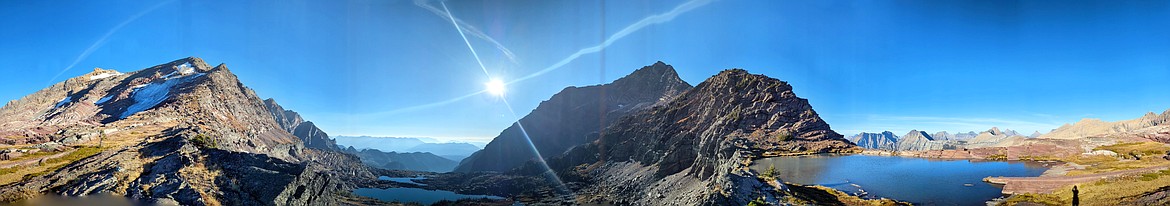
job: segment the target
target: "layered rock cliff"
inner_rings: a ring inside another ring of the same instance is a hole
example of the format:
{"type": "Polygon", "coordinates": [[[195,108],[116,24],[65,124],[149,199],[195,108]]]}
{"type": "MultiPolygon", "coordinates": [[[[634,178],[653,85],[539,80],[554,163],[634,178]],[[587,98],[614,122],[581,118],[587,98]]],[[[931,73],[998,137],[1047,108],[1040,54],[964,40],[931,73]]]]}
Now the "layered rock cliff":
{"type": "Polygon", "coordinates": [[[897,150],[898,143],[899,137],[895,135],[891,131],[886,131],[879,133],[860,133],[847,139],[860,147],[868,149],[891,150],[897,150]]]}
{"type": "Polygon", "coordinates": [[[954,149],[953,145],[949,146],[948,142],[943,140],[936,141],[932,136],[923,131],[913,130],[904,135],[897,141],[897,150],[905,150],[914,151],[931,150],[954,149]]]}

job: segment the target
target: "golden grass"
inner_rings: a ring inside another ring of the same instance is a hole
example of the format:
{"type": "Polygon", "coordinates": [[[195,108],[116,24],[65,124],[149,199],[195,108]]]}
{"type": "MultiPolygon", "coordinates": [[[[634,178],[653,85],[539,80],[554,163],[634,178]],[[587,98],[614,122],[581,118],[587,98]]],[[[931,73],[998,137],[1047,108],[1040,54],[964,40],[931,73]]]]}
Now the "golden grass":
{"type": "Polygon", "coordinates": [[[1163,155],[1170,151],[1170,146],[1162,143],[1156,142],[1133,142],[1131,143],[1124,143],[1112,145],[1098,147],[1097,150],[1107,150],[1115,152],[1122,155],[1126,155],[1135,154],[1143,156],[1156,155],[1163,155]]]}
{"type": "Polygon", "coordinates": [[[44,164],[53,166],[39,172],[30,174],[30,177],[34,177],[43,175],[56,170],[66,165],[97,154],[103,151],[105,148],[93,147],[79,147],[74,151],[62,157],[58,158],[48,159],[44,161],[44,164]],[[57,164],[62,163],[64,164],[57,164]]]}
{"type": "MultiPolygon", "coordinates": [[[[1170,185],[1170,170],[1162,170],[1162,171],[1144,174],[1139,176],[1133,176],[1114,179],[1104,180],[1078,185],[1079,197],[1081,205],[1116,205],[1132,200],[1138,196],[1151,191],[1170,185]]],[[[1016,203],[1029,202],[1051,205],[1070,205],[1072,201],[1072,186],[1067,186],[1056,190],[1056,192],[1049,194],[1030,194],[1014,195],[1007,199],[1005,205],[1015,205],[1016,203]]]]}
{"type": "Polygon", "coordinates": [[[25,176],[43,171],[50,168],[56,168],[64,165],[68,163],[57,163],[55,164],[47,164],[36,166],[24,166],[12,167],[16,169],[12,172],[6,174],[0,175],[0,185],[6,185],[17,182],[23,180],[25,176]]]}
{"type": "Polygon", "coordinates": [[[1085,165],[1086,169],[1069,171],[1066,175],[1070,176],[1077,175],[1092,174],[1143,168],[1166,165],[1170,164],[1170,161],[1161,158],[1149,157],[1155,154],[1165,154],[1170,147],[1165,144],[1154,142],[1136,142],[1132,143],[1125,143],[1099,147],[1096,149],[1115,151],[1124,158],[1100,155],[1076,156],[1066,158],[1062,161],[1075,163],[1081,165],[1085,165]],[[1138,160],[1131,159],[1130,153],[1137,154],[1145,157],[1138,160]]]}
{"type": "MultiPolygon", "coordinates": [[[[23,162],[28,160],[33,159],[39,158],[52,155],[57,153],[59,152],[54,152],[40,151],[42,152],[38,152],[24,155],[15,159],[0,161],[0,163],[6,163],[23,162]]],[[[0,169],[0,175],[4,174],[8,173],[6,172],[11,168],[6,168],[4,169],[0,169]]]]}
{"type": "Polygon", "coordinates": [[[101,152],[104,148],[90,147],[80,147],[66,155],[58,158],[47,159],[40,165],[33,165],[19,166],[5,169],[8,173],[0,173],[0,185],[6,185],[29,178],[34,177],[41,176],[57,170],[69,164],[101,152]]]}
{"type": "Polygon", "coordinates": [[[203,188],[198,190],[197,191],[208,206],[217,206],[222,205],[213,193],[207,193],[205,189],[210,189],[210,191],[219,191],[218,187],[214,184],[214,178],[220,176],[219,170],[209,170],[203,162],[196,162],[195,165],[181,168],[178,172],[180,176],[184,178],[195,188],[203,188]]]}

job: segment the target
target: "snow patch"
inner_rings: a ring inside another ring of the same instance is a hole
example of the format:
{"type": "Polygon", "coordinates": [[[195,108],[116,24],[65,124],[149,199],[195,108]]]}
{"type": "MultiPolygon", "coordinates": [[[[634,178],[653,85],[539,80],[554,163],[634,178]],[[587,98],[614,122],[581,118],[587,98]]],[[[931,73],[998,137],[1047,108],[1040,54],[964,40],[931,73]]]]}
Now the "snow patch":
{"type": "Polygon", "coordinates": [[[67,104],[68,103],[72,102],[72,98],[68,96],[66,96],[66,97],[59,101],[54,107],[54,108],[58,108],[63,106],[67,104]]]}
{"type": "Polygon", "coordinates": [[[179,65],[177,71],[182,75],[188,75],[194,73],[195,71],[194,66],[193,68],[189,62],[182,63],[184,64],[179,65]]]}
{"type": "Polygon", "coordinates": [[[88,79],[93,80],[102,79],[110,77],[122,75],[122,73],[118,72],[114,71],[116,72],[113,72],[98,74],[92,76],[88,79]]]}
{"type": "Polygon", "coordinates": [[[190,65],[192,64],[188,63],[183,63],[183,64],[176,66],[174,71],[166,75],[162,76],[163,79],[169,80],[174,78],[178,76],[179,77],[189,75],[195,73],[195,68],[190,65]]]}
{"type": "Polygon", "coordinates": [[[185,76],[178,78],[165,80],[165,81],[136,86],[133,92],[132,97],[135,103],[127,108],[120,117],[122,119],[137,113],[154,107],[168,99],[170,90],[182,83],[188,82],[205,74],[199,73],[193,75],[185,76]]]}
{"type": "Polygon", "coordinates": [[[108,95],[94,102],[94,104],[103,104],[107,102],[112,99],[113,95],[111,94],[112,95],[108,95]]]}

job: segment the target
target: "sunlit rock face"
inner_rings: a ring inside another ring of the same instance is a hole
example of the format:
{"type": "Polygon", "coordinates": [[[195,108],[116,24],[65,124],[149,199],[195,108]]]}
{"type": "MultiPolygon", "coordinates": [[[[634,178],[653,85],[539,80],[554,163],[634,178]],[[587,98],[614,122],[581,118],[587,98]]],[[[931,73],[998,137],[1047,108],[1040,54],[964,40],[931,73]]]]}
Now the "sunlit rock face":
{"type": "Polygon", "coordinates": [[[897,147],[898,137],[889,131],[885,131],[880,133],[860,133],[847,139],[860,147],[868,149],[889,150],[896,150],[897,147]]]}
{"type": "Polygon", "coordinates": [[[1073,124],[1067,124],[1055,129],[1048,133],[1038,136],[1039,138],[1060,139],[1075,139],[1101,136],[1110,134],[1127,133],[1156,133],[1160,131],[1166,131],[1170,126],[1170,109],[1159,114],[1151,112],[1147,113],[1139,118],[1114,122],[1106,122],[1099,119],[1083,119],[1073,124]]]}
{"type": "Polygon", "coordinates": [[[898,142],[898,149],[903,150],[940,150],[944,148],[942,142],[937,141],[927,133],[922,131],[913,130],[908,133],[900,138],[898,142]]]}
{"type": "Polygon", "coordinates": [[[597,132],[618,118],[626,115],[672,99],[692,86],[679,78],[672,66],[659,62],[637,70],[631,74],[607,84],[582,87],[567,87],[546,101],[540,103],[534,110],[519,121],[527,135],[515,124],[502,132],[480,151],[463,160],[454,171],[458,172],[487,171],[507,171],[537,157],[532,148],[537,149],[541,157],[551,157],[561,154],[571,147],[595,140],[597,132]],[[530,138],[532,144],[527,143],[530,138]]]}
{"type": "Polygon", "coordinates": [[[109,194],[148,203],[195,205],[307,205],[336,204],[344,195],[335,192],[307,195],[306,191],[330,191],[355,187],[354,183],[342,179],[374,179],[373,175],[356,157],[331,151],[336,147],[328,137],[293,112],[280,109],[273,100],[268,105],[222,64],[212,67],[199,58],[190,57],[127,73],[101,69],[69,79],[7,104],[0,111],[0,141],[7,144],[24,145],[62,144],[78,150],[96,153],[91,156],[81,156],[41,175],[28,177],[0,188],[0,202],[31,198],[44,194],[71,196],[109,194]]]}

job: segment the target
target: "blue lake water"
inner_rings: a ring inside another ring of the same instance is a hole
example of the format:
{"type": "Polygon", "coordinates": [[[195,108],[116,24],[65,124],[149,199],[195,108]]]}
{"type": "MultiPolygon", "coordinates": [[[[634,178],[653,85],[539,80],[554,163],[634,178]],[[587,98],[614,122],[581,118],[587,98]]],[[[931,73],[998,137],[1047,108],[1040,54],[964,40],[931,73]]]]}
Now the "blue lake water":
{"type": "MultiPolygon", "coordinates": [[[[385,189],[371,188],[361,188],[354,190],[354,193],[361,196],[368,197],[390,202],[394,202],[407,203],[412,202],[419,203],[423,205],[430,205],[442,200],[449,200],[453,201],[461,199],[479,199],[483,198],[500,199],[505,199],[501,197],[486,195],[471,195],[459,194],[451,191],[439,190],[429,190],[417,188],[389,188],[385,189]]],[[[425,184],[414,181],[425,179],[424,177],[402,178],[394,178],[382,176],[378,179],[403,183],[416,184],[416,185],[425,186],[425,184]]]]}
{"type": "Polygon", "coordinates": [[[438,190],[430,190],[415,188],[389,188],[385,189],[369,188],[360,188],[353,191],[354,193],[361,196],[368,197],[390,202],[399,202],[404,203],[415,202],[424,205],[430,205],[436,202],[443,200],[476,199],[486,198],[499,199],[503,199],[502,197],[486,195],[470,195],[458,194],[450,191],[438,190]]]}
{"type": "Polygon", "coordinates": [[[385,176],[381,176],[380,175],[379,180],[386,180],[395,182],[413,184],[421,186],[426,186],[426,184],[417,182],[414,180],[420,180],[427,179],[424,177],[396,177],[394,178],[385,176]]]}
{"type": "Polygon", "coordinates": [[[919,158],[860,155],[812,155],[814,156],[776,157],[756,160],[751,167],[754,171],[761,172],[773,165],[782,181],[806,185],[821,185],[834,188],[852,194],[859,194],[861,189],[869,193],[868,198],[881,197],[910,202],[919,205],[986,205],[986,201],[1002,196],[1000,187],[981,181],[986,176],[1038,176],[1048,169],[1044,164],[1032,162],[1014,162],[929,159],[919,158]]]}

